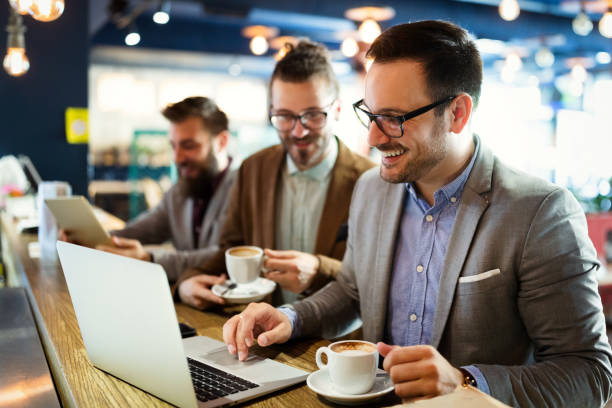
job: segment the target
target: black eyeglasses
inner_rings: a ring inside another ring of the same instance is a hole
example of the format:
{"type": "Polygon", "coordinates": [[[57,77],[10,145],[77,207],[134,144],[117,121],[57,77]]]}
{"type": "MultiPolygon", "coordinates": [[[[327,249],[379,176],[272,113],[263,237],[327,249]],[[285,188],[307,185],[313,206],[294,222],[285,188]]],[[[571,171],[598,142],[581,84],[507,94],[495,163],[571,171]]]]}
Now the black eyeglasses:
{"type": "Polygon", "coordinates": [[[353,104],[353,108],[359,120],[365,127],[369,129],[372,122],[375,122],[379,129],[387,136],[391,138],[398,138],[403,136],[403,123],[410,119],[425,113],[438,106],[453,100],[457,96],[450,96],[423,107],[417,109],[403,115],[393,116],[395,115],[375,114],[363,109],[364,101],[363,99],[353,104]]]}
{"type": "Polygon", "coordinates": [[[269,118],[274,128],[280,131],[287,132],[293,130],[298,119],[299,119],[303,127],[310,130],[318,130],[322,128],[326,125],[327,117],[327,111],[333,104],[335,101],[319,110],[310,110],[298,115],[288,112],[270,113],[269,118]]]}

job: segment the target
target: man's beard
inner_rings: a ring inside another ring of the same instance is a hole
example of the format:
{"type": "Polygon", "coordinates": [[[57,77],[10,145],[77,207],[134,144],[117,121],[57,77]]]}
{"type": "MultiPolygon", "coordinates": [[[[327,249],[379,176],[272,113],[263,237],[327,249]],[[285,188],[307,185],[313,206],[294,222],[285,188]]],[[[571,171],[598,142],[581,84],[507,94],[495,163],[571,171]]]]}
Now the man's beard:
{"type": "Polygon", "coordinates": [[[180,177],[178,182],[183,194],[189,197],[199,198],[207,196],[212,191],[214,178],[219,174],[219,168],[217,160],[215,156],[211,151],[203,162],[194,163],[198,166],[198,172],[195,178],[180,177]]]}
{"type": "MultiPolygon", "coordinates": [[[[448,148],[444,136],[443,121],[439,119],[433,129],[431,141],[425,145],[425,150],[421,150],[421,154],[407,163],[399,174],[392,176],[384,176],[382,166],[380,173],[381,177],[386,181],[390,183],[413,183],[421,179],[445,158],[448,152],[448,148]]],[[[376,148],[382,151],[389,150],[396,150],[398,145],[391,143],[378,146],[376,148]]],[[[402,149],[406,148],[400,145],[402,149]]]]}
{"type": "Polygon", "coordinates": [[[313,163],[317,163],[321,161],[321,158],[327,150],[332,137],[332,134],[316,133],[312,132],[308,135],[299,139],[289,136],[285,138],[281,138],[281,142],[286,152],[288,152],[295,164],[308,169],[313,163]],[[313,153],[307,149],[297,149],[297,158],[293,153],[295,150],[291,148],[298,139],[301,142],[309,142],[316,146],[316,151],[313,153]]]}

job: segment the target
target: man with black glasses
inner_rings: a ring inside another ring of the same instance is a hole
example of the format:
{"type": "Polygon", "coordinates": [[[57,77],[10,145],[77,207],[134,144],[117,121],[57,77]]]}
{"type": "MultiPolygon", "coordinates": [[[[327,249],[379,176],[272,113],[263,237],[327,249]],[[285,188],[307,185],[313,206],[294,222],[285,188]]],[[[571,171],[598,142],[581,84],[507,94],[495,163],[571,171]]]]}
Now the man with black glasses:
{"type": "Polygon", "coordinates": [[[289,303],[322,287],[337,275],[346,246],[348,211],[353,188],[360,175],[374,165],[371,161],[352,152],[332,134],[331,126],[333,121],[338,119],[340,108],[338,97],[339,87],[324,47],[307,41],[303,41],[290,49],[284,58],[277,63],[270,81],[270,121],[278,132],[281,144],[263,150],[246,159],[240,168],[231,199],[227,219],[221,234],[219,252],[210,260],[199,268],[186,270],[177,283],[178,295],[182,301],[198,308],[224,303],[223,299],[210,291],[211,284],[223,282],[222,274],[226,273],[224,251],[230,247],[240,245],[255,245],[266,249],[266,277],[278,283],[282,287],[273,294],[273,304],[289,303]]]}
{"type": "Polygon", "coordinates": [[[581,207],[567,190],[505,166],[470,130],[471,113],[478,102],[482,79],[482,62],[474,42],[462,28],[443,21],[425,21],[391,27],[379,36],[367,53],[374,60],[366,77],[365,97],[353,107],[368,131],[368,142],[382,153],[381,168],[366,172],[357,183],[351,204],[347,248],[337,280],[318,292],[288,308],[276,309],[264,304],[252,304],[224,325],[224,338],[229,351],[244,359],[256,338],[260,347],[283,342],[293,337],[337,333],[358,316],[363,320],[363,337],[377,344],[395,386],[395,393],[406,400],[429,398],[453,391],[458,385],[473,385],[512,406],[601,407],[612,395],[611,355],[595,274],[599,266],[581,207]]]}

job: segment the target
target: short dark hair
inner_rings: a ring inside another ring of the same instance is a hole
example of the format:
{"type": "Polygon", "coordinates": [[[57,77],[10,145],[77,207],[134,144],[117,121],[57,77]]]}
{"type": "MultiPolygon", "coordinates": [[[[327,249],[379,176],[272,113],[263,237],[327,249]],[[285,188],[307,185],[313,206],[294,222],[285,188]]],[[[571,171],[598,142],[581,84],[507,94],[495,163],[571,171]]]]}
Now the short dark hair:
{"type": "Polygon", "coordinates": [[[306,82],[316,77],[320,77],[326,80],[330,87],[334,98],[339,97],[339,86],[337,78],[331,65],[329,55],[327,49],[324,45],[306,40],[301,40],[295,45],[289,43],[285,44],[287,51],[285,55],[276,65],[273,71],[270,81],[270,90],[274,80],[277,79],[288,82],[306,82]]]}
{"type": "MultiPolygon", "coordinates": [[[[475,43],[466,30],[449,22],[437,20],[428,20],[397,25],[386,30],[375,40],[366,54],[366,58],[372,58],[374,62],[381,63],[391,62],[402,59],[411,59],[423,65],[428,90],[434,101],[462,93],[468,93],[472,98],[476,107],[480,98],[482,79],[482,61],[475,43]]],[[[443,112],[445,104],[435,110],[439,116],[443,112]]]]}
{"type": "Polygon", "coordinates": [[[179,102],[168,104],[161,112],[164,117],[173,123],[178,123],[183,121],[190,117],[197,117],[201,118],[204,127],[214,136],[228,129],[228,119],[225,113],[219,109],[215,102],[207,97],[196,96],[186,98],[179,102]]]}

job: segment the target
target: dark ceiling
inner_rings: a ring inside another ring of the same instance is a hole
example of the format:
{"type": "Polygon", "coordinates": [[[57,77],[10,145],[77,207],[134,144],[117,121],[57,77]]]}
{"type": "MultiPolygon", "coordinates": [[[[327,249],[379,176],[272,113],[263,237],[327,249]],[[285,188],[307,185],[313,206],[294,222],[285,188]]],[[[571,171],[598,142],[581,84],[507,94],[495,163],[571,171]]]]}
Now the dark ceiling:
{"type": "MultiPolygon", "coordinates": [[[[323,1],[315,0],[290,1],[276,0],[247,1],[243,0],[172,1],[171,21],[165,25],[157,25],[150,19],[158,2],[150,0],[131,0],[125,14],[140,8],[144,10],[135,20],[142,37],[138,47],[214,53],[251,55],[248,46],[248,39],[241,36],[241,29],[246,25],[260,24],[278,27],[281,35],[304,36],[324,43],[332,50],[339,49],[343,32],[355,28],[355,24],[344,18],[344,11],[348,8],[365,5],[381,5],[394,7],[396,14],[393,19],[381,23],[382,29],[398,23],[426,19],[444,19],[457,23],[470,31],[475,37],[502,40],[508,46],[520,49],[528,66],[538,48],[544,43],[556,54],[555,71],[569,70],[566,60],[581,56],[591,60],[598,51],[611,51],[611,40],[603,37],[597,30],[597,21],[602,14],[590,13],[595,27],[591,34],[582,38],[572,31],[571,21],[579,9],[579,2],[554,0],[520,1],[521,13],[517,20],[508,23],[498,16],[498,0],[476,0],[462,1],[448,0],[370,1],[366,3],[346,0],[323,1]]],[[[90,0],[90,31],[92,45],[104,45],[123,46],[125,32],[118,29],[110,20],[107,9],[109,2],[104,0],[90,0]]],[[[599,3],[590,1],[587,10],[601,10],[599,3]]],[[[483,56],[486,62],[504,57],[498,55],[483,56]]],[[[609,70],[609,64],[598,68],[609,70]]]]}

